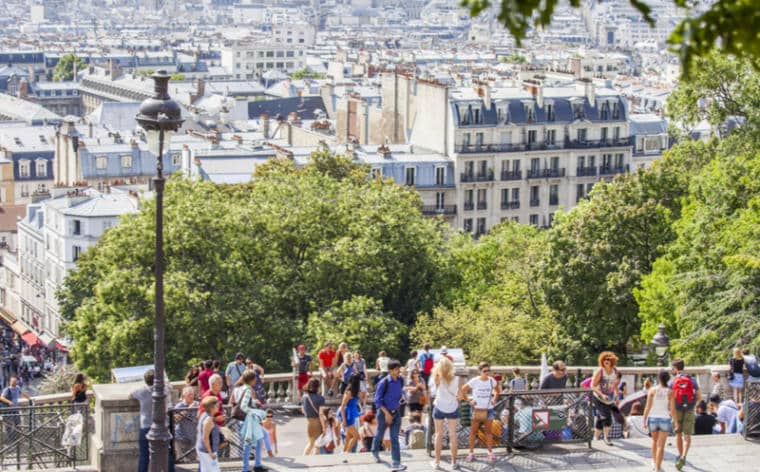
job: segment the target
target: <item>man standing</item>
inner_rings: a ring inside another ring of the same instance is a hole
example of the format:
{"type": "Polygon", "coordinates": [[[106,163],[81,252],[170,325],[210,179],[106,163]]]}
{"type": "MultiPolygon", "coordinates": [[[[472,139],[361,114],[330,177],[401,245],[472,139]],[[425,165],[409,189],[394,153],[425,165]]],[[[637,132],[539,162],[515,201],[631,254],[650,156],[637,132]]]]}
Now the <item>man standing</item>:
{"type": "Polygon", "coordinates": [[[31,399],[26,393],[21,391],[17,377],[11,375],[8,387],[4,388],[0,397],[0,405],[3,405],[1,410],[8,408],[12,408],[12,410],[4,415],[4,419],[8,424],[6,431],[6,440],[10,442],[17,438],[17,431],[21,418],[17,409],[19,398],[23,397],[31,404],[31,399]]]}
{"type": "Polygon", "coordinates": [[[334,393],[335,383],[337,379],[335,375],[335,361],[337,353],[333,348],[331,342],[327,342],[322,350],[318,352],[319,369],[323,379],[324,379],[324,384],[328,390],[327,395],[331,398],[334,393]]]}
{"type": "Polygon", "coordinates": [[[230,391],[234,390],[236,384],[238,380],[242,375],[245,369],[244,361],[245,357],[242,352],[238,352],[235,357],[234,361],[229,363],[226,368],[225,373],[227,384],[230,391]]]}
{"type": "MultiPolygon", "coordinates": [[[[214,375],[213,366],[213,360],[205,360],[202,365],[203,368],[198,377],[198,382],[201,396],[203,396],[208,389],[209,391],[209,380],[212,375],[214,375]]],[[[221,403],[221,397],[220,400],[221,403]]]]}
{"type": "Polygon", "coordinates": [[[385,377],[378,383],[374,398],[374,402],[377,412],[377,430],[372,445],[372,454],[376,462],[380,463],[379,450],[383,440],[385,429],[390,428],[391,455],[392,461],[392,471],[402,471],[407,469],[401,463],[399,437],[401,422],[401,407],[404,402],[404,378],[400,376],[401,365],[398,360],[392,359],[388,364],[389,375],[385,377]]]}
{"type": "Polygon", "coordinates": [[[431,346],[429,343],[425,343],[423,351],[419,353],[417,360],[417,367],[420,371],[420,374],[426,385],[428,385],[431,373],[434,366],[434,354],[430,352],[431,346]]]}
{"type": "Polygon", "coordinates": [[[698,385],[696,379],[684,373],[685,363],[683,359],[677,358],[672,361],[672,366],[674,377],[669,383],[674,395],[676,410],[676,416],[674,424],[678,454],[676,462],[676,469],[681,470],[685,464],[687,455],[691,444],[691,437],[694,433],[695,415],[695,406],[697,401],[700,397],[698,385]]]}
{"type": "Polygon", "coordinates": [[[541,380],[540,390],[553,389],[562,389],[566,388],[567,379],[566,372],[566,364],[562,361],[555,361],[552,365],[552,372],[541,380]]]}
{"type": "MultiPolygon", "coordinates": [[[[129,398],[139,402],[140,420],[140,426],[138,440],[139,449],[138,472],[147,472],[149,464],[149,443],[146,436],[151,426],[153,413],[152,394],[155,377],[155,373],[152,368],[144,373],[144,380],[145,384],[129,394],[129,398]]],[[[171,453],[169,456],[169,470],[174,472],[174,461],[171,453]]],[[[168,381],[165,387],[165,392],[167,399],[171,398],[168,381]]]]}
{"type": "Polygon", "coordinates": [[[313,358],[308,353],[307,355],[305,345],[302,344],[297,346],[296,352],[297,350],[296,358],[293,362],[293,367],[297,368],[298,375],[297,380],[297,389],[299,393],[302,393],[303,388],[307,383],[309,379],[309,372],[311,371],[313,358]]]}
{"type": "Polygon", "coordinates": [[[196,459],[195,449],[196,433],[196,422],[192,417],[192,410],[200,405],[195,400],[195,388],[188,386],[182,390],[182,400],[175,405],[173,409],[178,410],[174,414],[175,425],[174,434],[174,441],[176,453],[180,458],[186,458],[193,463],[196,459]]]}

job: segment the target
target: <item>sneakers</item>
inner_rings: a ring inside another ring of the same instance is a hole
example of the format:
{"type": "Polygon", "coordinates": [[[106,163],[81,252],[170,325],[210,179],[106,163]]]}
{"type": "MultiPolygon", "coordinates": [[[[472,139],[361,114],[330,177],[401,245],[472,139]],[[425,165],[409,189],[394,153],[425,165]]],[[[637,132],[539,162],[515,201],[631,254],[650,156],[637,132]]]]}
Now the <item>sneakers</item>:
{"type": "Polygon", "coordinates": [[[382,462],[378,454],[374,452],[373,451],[372,455],[375,463],[380,463],[382,462]]]}
{"type": "Polygon", "coordinates": [[[256,466],[253,468],[253,472],[267,472],[268,470],[269,469],[263,466],[256,466]]]}
{"type": "Polygon", "coordinates": [[[609,446],[613,446],[613,442],[607,437],[605,437],[604,440],[605,444],[609,446]]]}
{"type": "Polygon", "coordinates": [[[399,465],[396,465],[391,468],[391,472],[401,472],[406,470],[407,468],[407,466],[402,464],[397,464],[399,465]]]}
{"type": "Polygon", "coordinates": [[[432,469],[435,470],[440,470],[441,468],[440,463],[438,462],[432,461],[430,464],[432,469]]]}
{"type": "Polygon", "coordinates": [[[676,469],[680,471],[683,467],[685,465],[686,459],[684,456],[679,456],[676,461],[676,469]]]}
{"type": "Polygon", "coordinates": [[[460,470],[460,464],[457,462],[451,465],[452,470],[460,470]]]}
{"type": "Polygon", "coordinates": [[[470,453],[467,457],[467,461],[470,462],[471,462],[475,461],[475,457],[473,453],[470,453]]]}

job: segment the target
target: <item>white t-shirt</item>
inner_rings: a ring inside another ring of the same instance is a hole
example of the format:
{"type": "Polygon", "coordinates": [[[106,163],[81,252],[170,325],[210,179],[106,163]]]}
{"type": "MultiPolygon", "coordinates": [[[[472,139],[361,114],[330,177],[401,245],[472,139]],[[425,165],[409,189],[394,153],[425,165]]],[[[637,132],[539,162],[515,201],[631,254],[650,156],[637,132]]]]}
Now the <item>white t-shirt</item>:
{"type": "Polygon", "coordinates": [[[440,383],[442,384],[436,387],[433,377],[430,378],[429,383],[429,390],[434,399],[433,403],[435,408],[444,413],[453,413],[458,409],[459,405],[457,398],[459,387],[459,378],[455,376],[450,384],[440,383]]]}
{"type": "Polygon", "coordinates": [[[731,431],[732,426],[738,414],[738,408],[733,400],[726,400],[721,402],[717,411],[717,421],[726,424],[726,433],[732,433],[737,431],[731,431]]]}
{"type": "Polygon", "coordinates": [[[466,384],[471,388],[471,396],[475,403],[474,409],[489,409],[492,405],[492,400],[491,395],[493,390],[496,386],[496,382],[492,377],[485,380],[481,380],[480,377],[475,377],[466,384]]]}

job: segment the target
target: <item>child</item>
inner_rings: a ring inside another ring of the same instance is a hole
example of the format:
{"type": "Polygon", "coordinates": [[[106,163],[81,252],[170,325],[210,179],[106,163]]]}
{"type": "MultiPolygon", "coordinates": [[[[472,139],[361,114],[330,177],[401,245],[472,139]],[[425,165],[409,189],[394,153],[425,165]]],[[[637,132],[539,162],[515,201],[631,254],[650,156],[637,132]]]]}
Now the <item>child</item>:
{"type": "Polygon", "coordinates": [[[276,454],[278,454],[277,437],[276,428],[276,424],[273,419],[273,409],[266,409],[266,416],[262,423],[262,427],[264,428],[266,434],[265,439],[269,438],[269,441],[265,441],[269,457],[272,457],[276,454]]]}

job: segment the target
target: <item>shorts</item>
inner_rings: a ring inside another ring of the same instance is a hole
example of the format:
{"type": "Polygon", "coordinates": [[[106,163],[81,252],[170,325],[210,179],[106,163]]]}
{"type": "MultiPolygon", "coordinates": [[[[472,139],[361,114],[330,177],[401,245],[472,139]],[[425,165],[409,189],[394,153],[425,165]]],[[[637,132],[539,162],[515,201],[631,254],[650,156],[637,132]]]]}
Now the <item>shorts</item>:
{"type": "Polygon", "coordinates": [[[738,374],[734,373],[734,378],[728,381],[729,386],[735,389],[740,389],[744,387],[744,378],[742,374],[738,374]]]}
{"type": "Polygon", "coordinates": [[[368,391],[367,388],[367,382],[365,381],[360,381],[360,392],[365,393],[368,391]]]}
{"type": "MultiPolygon", "coordinates": [[[[495,418],[495,413],[493,409],[494,408],[489,408],[488,411],[487,416],[487,420],[494,420],[495,418]]],[[[474,418],[475,409],[471,407],[470,410],[470,419],[474,418]]]]}
{"type": "Polygon", "coordinates": [[[319,418],[307,418],[307,434],[310,440],[315,440],[321,435],[323,431],[321,422],[319,418]]]}
{"type": "Polygon", "coordinates": [[[435,420],[458,419],[459,417],[459,409],[449,413],[443,412],[437,408],[434,407],[433,412],[433,417],[435,420]]]}
{"type": "Polygon", "coordinates": [[[307,372],[303,372],[298,374],[297,385],[297,390],[302,391],[305,385],[308,383],[309,379],[309,373],[307,372]]]}
{"type": "Polygon", "coordinates": [[[673,433],[673,424],[671,418],[654,418],[650,417],[647,421],[647,427],[651,433],[658,432],[673,433]]]}
{"type": "Polygon", "coordinates": [[[422,412],[424,408],[422,404],[418,403],[409,403],[408,405],[410,413],[411,412],[422,412]]]}
{"type": "Polygon", "coordinates": [[[674,424],[674,429],[676,434],[694,435],[695,413],[694,408],[690,408],[684,411],[676,410],[676,416],[674,424]]]}

